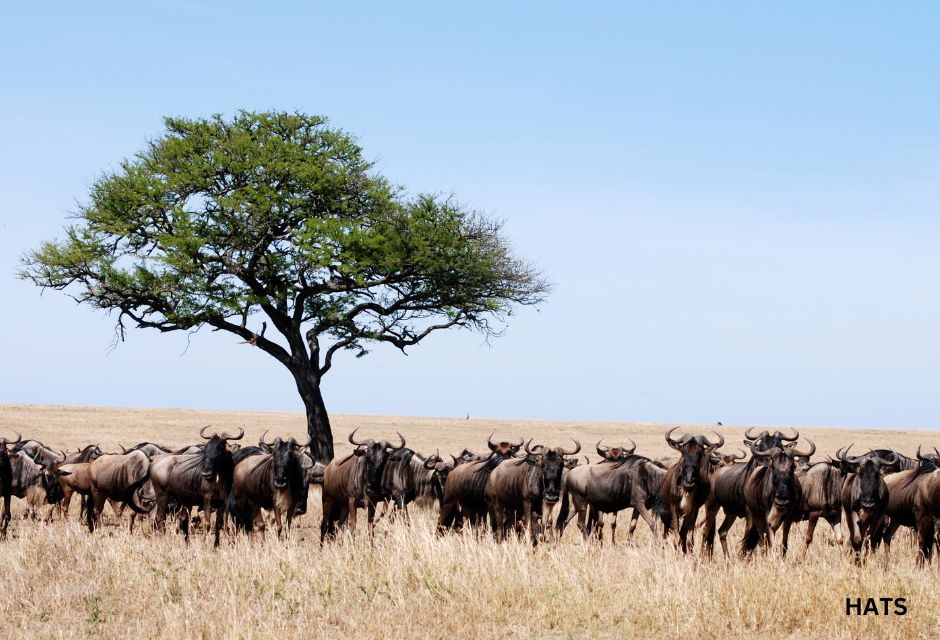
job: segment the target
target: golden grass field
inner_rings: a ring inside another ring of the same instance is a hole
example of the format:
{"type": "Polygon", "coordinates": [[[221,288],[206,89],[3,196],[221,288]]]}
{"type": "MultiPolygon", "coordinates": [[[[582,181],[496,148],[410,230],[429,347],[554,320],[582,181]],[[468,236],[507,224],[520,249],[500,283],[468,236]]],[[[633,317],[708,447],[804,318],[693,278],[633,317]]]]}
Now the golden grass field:
{"type": "MultiPolygon", "coordinates": [[[[46,525],[20,519],[25,505],[15,498],[9,539],[0,544],[3,637],[182,637],[441,638],[445,637],[840,638],[927,638],[940,636],[940,598],[937,594],[938,564],[919,570],[903,533],[888,564],[881,553],[860,567],[830,543],[830,527],[821,521],[808,555],[801,559],[803,524],[793,529],[789,557],[760,554],[749,560],[681,556],[654,540],[641,520],[634,541],[626,542],[626,512],[621,513],[617,544],[583,543],[573,524],[560,543],[532,547],[516,541],[501,544],[468,533],[437,538],[433,524],[437,513],[412,507],[412,523],[381,521],[372,540],[361,527],[355,538],[318,546],[319,494],[314,487],[308,514],[298,520],[288,542],[265,536],[224,540],[219,551],[199,534],[187,546],[179,534],[153,537],[148,528],[128,536],[126,524],[111,517],[106,528],[91,535],[79,524],[76,498],[69,522],[46,525]],[[845,597],[906,597],[906,616],[845,616],[845,597]]],[[[247,442],[254,442],[265,428],[277,435],[305,436],[302,414],[0,405],[0,434],[16,430],[56,448],[99,442],[106,451],[147,439],[176,446],[197,441],[199,427],[209,424],[224,430],[245,427],[247,442]]],[[[594,461],[593,443],[602,436],[608,444],[634,439],[640,453],[654,458],[670,454],[658,424],[444,419],[338,415],[332,417],[338,455],[351,449],[344,436],[357,425],[365,437],[392,437],[398,429],[418,452],[456,453],[465,446],[483,452],[489,431],[504,439],[534,436],[537,442],[563,446],[578,437],[594,461]]],[[[858,450],[887,445],[911,456],[919,443],[940,446],[940,432],[806,428],[799,430],[818,444],[817,459],[852,441],[858,450]]],[[[740,442],[744,426],[721,426],[730,449],[740,442]]],[[[687,426],[690,433],[711,430],[710,426],[687,426]]],[[[741,534],[740,523],[731,533],[735,543],[741,534]]]]}

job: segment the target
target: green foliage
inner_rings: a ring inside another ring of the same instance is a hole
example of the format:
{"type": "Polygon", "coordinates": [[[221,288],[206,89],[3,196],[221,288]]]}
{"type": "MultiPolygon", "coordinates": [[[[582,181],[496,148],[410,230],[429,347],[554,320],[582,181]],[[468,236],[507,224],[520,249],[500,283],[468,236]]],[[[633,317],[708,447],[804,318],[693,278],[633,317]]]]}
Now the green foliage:
{"type": "Polygon", "coordinates": [[[377,173],[351,135],[329,127],[325,118],[300,114],[242,112],[228,120],[219,115],[205,119],[165,118],[166,133],[93,185],[89,198],[61,239],[47,242],[24,257],[21,276],[43,287],[68,290],[78,301],[117,313],[122,336],[125,321],[165,331],[193,329],[205,324],[256,340],[257,345],[290,366],[302,351],[322,375],[337,349],[355,349],[360,356],[369,342],[384,341],[403,349],[437,329],[462,325],[494,335],[514,305],[541,302],[549,287],[536,271],[514,256],[503,237],[500,224],[449,199],[431,195],[408,196],[377,173]],[[287,344],[254,335],[245,327],[248,318],[259,312],[268,316],[287,344]],[[321,336],[332,344],[321,361],[318,349],[321,336]]]}

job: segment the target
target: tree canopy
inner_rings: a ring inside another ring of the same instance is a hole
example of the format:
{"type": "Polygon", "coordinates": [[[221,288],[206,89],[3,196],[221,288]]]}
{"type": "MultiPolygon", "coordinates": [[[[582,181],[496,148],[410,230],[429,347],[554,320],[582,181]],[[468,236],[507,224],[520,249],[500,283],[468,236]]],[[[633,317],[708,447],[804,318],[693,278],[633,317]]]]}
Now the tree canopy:
{"type": "Polygon", "coordinates": [[[319,379],[331,368],[335,354],[346,349],[363,356],[373,344],[385,342],[404,351],[438,329],[462,327],[497,336],[515,306],[541,302],[551,287],[537,270],[512,252],[499,222],[452,199],[432,194],[411,196],[379,174],[350,134],[329,126],[326,118],[301,114],[241,112],[232,118],[165,118],[166,132],[96,182],[61,239],[47,241],[24,257],[21,275],[42,287],[68,291],[78,302],[115,312],[121,339],[128,325],[165,331],[192,330],[205,326],[234,333],[278,360],[291,371],[308,411],[308,423],[322,460],[332,458],[332,438],[319,390],[319,379]],[[248,327],[254,316],[264,321],[260,330],[248,327]],[[265,333],[268,320],[276,331],[265,333]]]}

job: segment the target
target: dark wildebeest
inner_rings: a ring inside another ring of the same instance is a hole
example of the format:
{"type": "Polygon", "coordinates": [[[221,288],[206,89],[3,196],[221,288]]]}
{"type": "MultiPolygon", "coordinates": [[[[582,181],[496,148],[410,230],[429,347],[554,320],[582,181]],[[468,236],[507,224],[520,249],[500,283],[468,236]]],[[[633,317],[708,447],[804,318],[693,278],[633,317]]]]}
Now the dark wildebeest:
{"type": "Polygon", "coordinates": [[[207,442],[195,453],[157,455],[150,467],[150,474],[156,501],[155,528],[161,532],[164,528],[167,508],[171,500],[182,508],[180,525],[188,542],[190,508],[202,506],[207,525],[212,509],[216,509],[214,546],[220,545],[220,534],[224,519],[224,507],[232,486],[234,463],[228,442],[241,439],[244,435],[244,429],[240,429],[238,435],[218,433],[209,436],[204,432],[208,427],[200,429],[200,436],[207,442]]]}
{"type": "MultiPolygon", "coordinates": [[[[27,454],[27,449],[22,449],[10,460],[11,468],[11,480],[10,491],[13,496],[27,500],[30,518],[36,519],[36,509],[44,504],[55,505],[61,501],[63,494],[59,479],[61,475],[68,475],[68,472],[60,472],[55,462],[41,463],[37,462],[27,454]]],[[[52,509],[45,520],[51,519],[52,509]]]]}
{"type": "Polygon", "coordinates": [[[348,435],[348,441],[356,447],[353,453],[341,459],[335,459],[329,463],[324,471],[323,478],[322,497],[321,544],[327,536],[334,537],[337,526],[347,525],[351,534],[355,534],[357,508],[366,507],[370,534],[373,527],[376,502],[381,499],[382,493],[381,481],[384,469],[391,450],[405,448],[406,440],[399,432],[400,444],[395,446],[384,440],[377,441],[370,439],[358,442],[353,438],[358,428],[348,435]]]}
{"type": "Polygon", "coordinates": [[[42,465],[46,465],[65,462],[66,456],[65,452],[55,451],[47,447],[37,440],[29,440],[18,443],[12,451],[25,453],[34,461],[42,465]]]}
{"type": "Polygon", "coordinates": [[[888,475],[884,478],[888,492],[888,501],[885,514],[887,522],[882,534],[887,552],[890,552],[891,543],[898,528],[904,526],[916,530],[917,524],[914,512],[914,503],[921,482],[940,467],[940,453],[923,455],[919,446],[916,454],[917,466],[911,469],[888,475]]]}
{"type": "Polygon", "coordinates": [[[511,527],[519,522],[529,531],[532,544],[536,545],[540,534],[543,503],[551,509],[558,501],[561,493],[562,479],[567,456],[577,455],[582,445],[575,439],[575,448],[571,451],[560,448],[549,448],[541,445],[531,448],[531,439],[525,445],[526,457],[516,460],[511,460],[497,466],[489,475],[484,493],[490,510],[491,521],[495,523],[497,539],[505,539],[511,527]]]}
{"type": "Polygon", "coordinates": [[[10,441],[0,436],[0,496],[3,500],[3,511],[0,517],[0,539],[6,539],[8,525],[11,518],[12,467],[11,460],[19,455],[9,450],[8,446],[14,446],[21,441],[21,436],[18,432],[15,440],[10,441]]]}
{"type": "MultiPolygon", "coordinates": [[[[735,458],[731,464],[717,464],[714,453],[712,457],[713,469],[710,488],[703,525],[703,544],[706,555],[711,555],[713,551],[716,518],[719,510],[723,511],[724,517],[721,526],[717,529],[724,556],[729,557],[727,536],[736,519],[747,517],[747,506],[745,500],[745,486],[748,478],[756,468],[766,464],[766,459],[753,456],[745,462],[740,462],[741,458],[735,458]]],[[[784,442],[791,442],[799,439],[799,432],[794,429],[794,434],[789,436],[778,430],[771,434],[767,429],[758,433],[753,426],[746,430],[744,443],[750,447],[755,447],[762,450],[774,447],[782,447],[784,442]]]]}
{"type": "Polygon", "coordinates": [[[808,521],[805,537],[804,554],[813,541],[815,529],[820,518],[825,519],[832,528],[836,544],[842,545],[844,539],[841,526],[842,512],[842,487],[845,475],[842,463],[838,460],[829,459],[805,466],[796,470],[795,474],[800,484],[802,495],[802,518],[808,521]]]}
{"type": "Polygon", "coordinates": [[[699,509],[706,503],[710,492],[711,463],[710,458],[711,452],[723,446],[725,441],[723,436],[716,432],[720,441],[711,444],[703,435],[693,436],[687,433],[679,440],[672,439],[671,434],[679,427],[673,427],[665,432],[666,443],[681,454],[680,460],[668,470],[664,476],[660,489],[660,494],[664,507],[669,515],[670,527],[664,527],[664,537],[670,529],[678,530],[679,546],[685,554],[689,550],[688,535],[694,528],[699,509]]]}
{"type": "Polygon", "coordinates": [[[306,497],[308,484],[303,465],[303,449],[310,444],[301,445],[293,438],[283,440],[279,437],[270,443],[264,442],[262,437],[262,451],[241,457],[235,466],[231,490],[226,506],[234,518],[237,528],[250,533],[260,509],[272,510],[278,539],[282,537],[282,518],[286,519],[287,536],[289,534],[296,507],[302,503],[302,507],[295,512],[303,514],[306,510],[306,497]]]}
{"type": "Polygon", "coordinates": [[[737,453],[727,453],[716,451],[711,454],[711,461],[714,467],[733,466],[746,458],[746,453],[739,449],[740,455],[737,453]]]}
{"type": "MultiPolygon", "coordinates": [[[[90,532],[101,525],[101,518],[104,504],[108,500],[128,505],[136,514],[147,514],[153,507],[141,499],[141,491],[150,479],[150,458],[142,451],[136,450],[125,454],[106,455],[98,458],[89,464],[88,470],[91,482],[91,499],[86,501],[86,521],[90,532]]],[[[133,529],[133,517],[129,528],[133,529]]]]}
{"type": "Polygon", "coordinates": [[[69,453],[67,451],[62,464],[66,464],[85,463],[90,462],[105,454],[104,453],[98,444],[90,444],[75,452],[69,453]]]}
{"type": "Polygon", "coordinates": [[[491,472],[504,461],[515,457],[525,441],[521,440],[515,444],[504,441],[497,444],[492,442],[490,433],[487,443],[491,451],[490,455],[483,459],[469,461],[456,466],[449,473],[444,490],[443,499],[438,521],[438,532],[443,533],[449,529],[459,530],[465,520],[474,526],[480,526],[484,524],[488,509],[486,498],[487,481],[491,472]]]}
{"type": "Polygon", "coordinates": [[[848,457],[848,452],[852,444],[839,452],[839,460],[847,473],[842,485],[841,500],[847,526],[849,539],[857,559],[866,540],[870,540],[870,550],[874,551],[874,545],[871,541],[873,534],[880,529],[888,500],[888,490],[883,478],[884,470],[898,464],[897,455],[890,451],[891,458],[882,458],[873,452],[860,456],[848,457]]]}
{"type": "MultiPolygon", "coordinates": [[[[915,529],[917,533],[917,542],[919,550],[918,559],[918,564],[931,561],[933,548],[936,543],[937,521],[940,516],[940,468],[936,468],[932,471],[922,473],[917,479],[912,508],[912,513],[915,529]]],[[[935,457],[934,467],[940,461],[935,457]]]]}
{"type": "Polygon", "coordinates": [[[802,492],[800,484],[796,478],[794,456],[811,457],[816,449],[814,442],[809,441],[810,449],[807,453],[796,450],[796,444],[760,449],[750,443],[752,455],[766,460],[766,464],[753,470],[746,480],[744,493],[748,521],[742,544],[742,552],[751,553],[762,540],[770,549],[774,533],[783,525],[782,540],[782,553],[786,555],[790,526],[802,518],[802,492]]]}
{"type": "Polygon", "coordinates": [[[398,510],[404,513],[406,521],[410,521],[407,506],[421,495],[434,500],[432,481],[434,475],[433,464],[427,465],[428,459],[408,448],[401,448],[389,453],[382,475],[380,499],[384,509],[382,515],[398,510]]]}
{"type": "Polygon", "coordinates": [[[919,465],[917,460],[906,456],[897,452],[892,449],[874,449],[870,452],[885,460],[890,460],[892,455],[896,457],[896,462],[880,467],[884,476],[915,468],[919,465]]]}
{"type": "Polygon", "coordinates": [[[668,515],[662,504],[660,489],[666,471],[650,459],[643,456],[634,455],[635,445],[629,448],[621,448],[621,455],[606,459],[594,464],[579,466],[567,472],[565,480],[565,492],[556,525],[561,533],[568,522],[569,503],[577,514],[577,525],[585,540],[597,526],[597,538],[601,538],[600,519],[606,513],[615,515],[611,530],[611,542],[615,541],[616,515],[620,510],[633,508],[633,516],[630,521],[629,534],[632,535],[637,518],[641,515],[655,534],[658,528],[657,519],[668,527],[668,515]]]}
{"type": "Polygon", "coordinates": [[[127,449],[120,445],[122,453],[126,454],[135,451],[141,451],[149,457],[152,457],[168,453],[182,453],[185,451],[174,451],[167,447],[149,442],[142,442],[127,449]]]}

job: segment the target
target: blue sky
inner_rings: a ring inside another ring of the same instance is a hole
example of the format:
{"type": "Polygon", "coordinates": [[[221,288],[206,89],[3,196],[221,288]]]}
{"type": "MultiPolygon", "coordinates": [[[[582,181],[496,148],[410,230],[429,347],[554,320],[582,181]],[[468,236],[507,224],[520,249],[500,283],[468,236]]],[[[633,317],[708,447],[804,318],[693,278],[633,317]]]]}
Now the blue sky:
{"type": "Polygon", "coordinates": [[[11,7],[0,24],[0,281],[6,349],[0,373],[0,402],[297,410],[302,408],[286,370],[229,336],[206,332],[187,337],[136,331],[111,353],[113,319],[15,279],[18,258],[57,231],[96,178],[161,131],[161,117],[275,108],[322,114],[354,134],[387,177],[411,190],[454,192],[463,201],[504,218],[519,252],[535,261],[558,286],[549,303],[517,315],[504,336],[487,346],[473,333],[437,334],[405,357],[392,348],[377,348],[367,359],[339,358],[323,385],[329,410],[334,412],[595,420],[938,427],[940,218],[940,50],[935,39],[940,10],[935,4],[793,3],[771,7],[745,3],[474,3],[461,9],[430,3],[331,4],[160,2],[11,7]]]}

